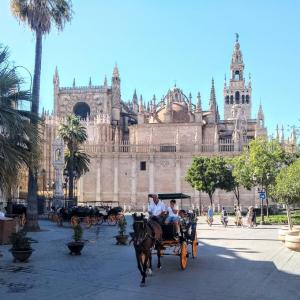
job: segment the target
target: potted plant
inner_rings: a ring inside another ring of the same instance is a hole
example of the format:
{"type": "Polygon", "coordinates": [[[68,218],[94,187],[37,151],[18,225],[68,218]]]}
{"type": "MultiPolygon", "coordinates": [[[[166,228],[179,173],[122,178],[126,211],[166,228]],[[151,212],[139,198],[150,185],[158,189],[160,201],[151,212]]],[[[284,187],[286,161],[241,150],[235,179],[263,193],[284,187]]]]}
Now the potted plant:
{"type": "Polygon", "coordinates": [[[34,250],[34,249],[31,248],[31,242],[30,238],[26,237],[26,231],[22,230],[18,231],[20,232],[13,233],[10,237],[10,241],[12,245],[12,247],[10,250],[14,258],[14,262],[20,261],[21,262],[26,262],[31,255],[34,250]]]}
{"type": "Polygon", "coordinates": [[[126,229],[127,223],[125,218],[124,216],[118,220],[117,225],[119,230],[118,231],[119,234],[115,236],[115,237],[117,241],[117,245],[127,245],[128,235],[124,234],[126,233],[126,229]]]}
{"type": "Polygon", "coordinates": [[[82,237],[83,233],[82,227],[78,224],[73,227],[73,241],[69,242],[67,245],[70,251],[70,255],[74,254],[77,255],[81,255],[81,250],[83,249],[84,245],[84,241],[82,241],[82,237]]]}

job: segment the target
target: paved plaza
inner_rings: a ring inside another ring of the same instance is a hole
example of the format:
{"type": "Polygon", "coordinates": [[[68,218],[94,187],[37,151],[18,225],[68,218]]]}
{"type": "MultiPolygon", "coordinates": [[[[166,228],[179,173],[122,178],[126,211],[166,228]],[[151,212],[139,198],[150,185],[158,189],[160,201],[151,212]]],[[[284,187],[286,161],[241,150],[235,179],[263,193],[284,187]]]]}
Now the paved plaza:
{"type": "Polygon", "coordinates": [[[254,229],[230,227],[225,228],[218,223],[210,228],[201,217],[198,229],[199,245],[197,259],[189,259],[188,266],[185,271],[180,271],[179,257],[167,256],[162,258],[162,270],[154,269],[154,276],[148,278],[146,287],[139,287],[140,277],[137,269],[132,246],[116,246],[113,236],[118,232],[116,227],[103,225],[84,230],[84,238],[88,240],[81,256],[70,256],[65,244],[71,239],[72,231],[68,226],[61,228],[50,222],[45,220],[40,221],[42,231],[37,233],[31,233],[30,236],[39,242],[33,244],[34,252],[28,263],[13,263],[11,255],[8,250],[10,246],[0,246],[3,255],[0,259],[0,299],[93,299],[144,299],[281,299],[300,299],[300,254],[287,250],[281,242],[277,241],[277,232],[278,226],[270,226],[258,227],[254,229]]]}

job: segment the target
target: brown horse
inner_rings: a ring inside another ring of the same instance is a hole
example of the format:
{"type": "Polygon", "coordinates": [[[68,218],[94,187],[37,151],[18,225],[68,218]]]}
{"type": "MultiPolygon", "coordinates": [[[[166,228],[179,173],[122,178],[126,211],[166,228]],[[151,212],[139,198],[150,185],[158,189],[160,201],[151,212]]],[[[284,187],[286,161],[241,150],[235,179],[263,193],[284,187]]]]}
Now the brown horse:
{"type": "Polygon", "coordinates": [[[152,273],[152,254],[151,254],[153,247],[157,252],[157,256],[158,260],[157,267],[161,269],[160,254],[162,235],[162,231],[161,227],[158,223],[151,220],[147,220],[142,213],[140,217],[133,213],[133,229],[132,240],[134,245],[137,262],[137,265],[142,277],[141,286],[145,286],[145,279],[147,276],[147,270],[149,275],[153,274],[152,273]]]}

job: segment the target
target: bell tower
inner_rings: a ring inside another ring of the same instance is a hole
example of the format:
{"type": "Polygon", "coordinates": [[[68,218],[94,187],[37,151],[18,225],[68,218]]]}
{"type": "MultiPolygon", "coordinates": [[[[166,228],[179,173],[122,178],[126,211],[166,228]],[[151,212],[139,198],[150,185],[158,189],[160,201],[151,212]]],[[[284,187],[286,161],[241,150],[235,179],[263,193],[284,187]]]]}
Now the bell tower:
{"type": "Polygon", "coordinates": [[[224,119],[232,119],[232,108],[234,105],[238,105],[242,107],[245,113],[247,119],[251,119],[252,95],[251,79],[249,75],[249,80],[248,84],[245,83],[244,70],[245,66],[244,65],[242,53],[240,49],[239,36],[236,32],[236,39],[232,56],[230,68],[231,73],[230,80],[228,86],[225,78],[223,94],[224,98],[224,119]]]}

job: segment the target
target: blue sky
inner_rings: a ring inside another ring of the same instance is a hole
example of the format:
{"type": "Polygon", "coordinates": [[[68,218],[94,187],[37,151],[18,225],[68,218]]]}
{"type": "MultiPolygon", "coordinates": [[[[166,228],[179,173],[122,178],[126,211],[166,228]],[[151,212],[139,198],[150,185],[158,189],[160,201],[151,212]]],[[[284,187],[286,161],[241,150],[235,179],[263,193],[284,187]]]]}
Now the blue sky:
{"type": "MultiPolygon", "coordinates": [[[[116,0],[112,1],[98,0],[73,0],[74,17],[71,23],[66,26],[64,31],[59,33],[54,29],[43,41],[43,52],[41,90],[42,106],[52,110],[53,100],[53,87],[52,80],[55,66],[58,67],[61,86],[70,86],[75,76],[77,85],[87,85],[91,75],[93,84],[102,84],[105,74],[110,79],[114,65],[117,61],[120,71],[123,100],[131,99],[134,89],[146,100],[150,100],[154,93],[159,100],[175,82],[187,94],[191,92],[195,103],[197,91],[201,92],[203,109],[207,110],[212,76],[215,80],[216,94],[221,116],[223,116],[223,85],[225,72],[229,78],[229,68],[236,32],[240,33],[240,42],[246,68],[245,74],[251,73],[253,92],[253,117],[255,117],[261,99],[269,132],[273,134],[277,123],[286,126],[295,124],[299,126],[300,100],[298,92],[300,63],[299,49],[300,43],[300,1],[260,0],[245,1],[225,0],[196,1],[188,0],[116,0]]],[[[23,65],[33,71],[35,37],[27,28],[21,25],[10,14],[8,0],[0,0],[0,43],[10,47],[11,57],[17,65],[23,65]]],[[[23,75],[28,77],[24,71],[23,75]]]]}

